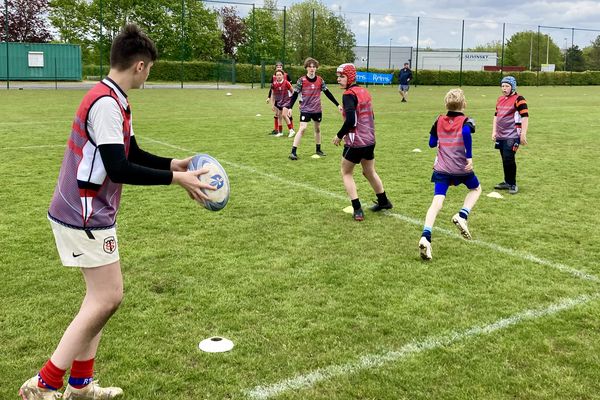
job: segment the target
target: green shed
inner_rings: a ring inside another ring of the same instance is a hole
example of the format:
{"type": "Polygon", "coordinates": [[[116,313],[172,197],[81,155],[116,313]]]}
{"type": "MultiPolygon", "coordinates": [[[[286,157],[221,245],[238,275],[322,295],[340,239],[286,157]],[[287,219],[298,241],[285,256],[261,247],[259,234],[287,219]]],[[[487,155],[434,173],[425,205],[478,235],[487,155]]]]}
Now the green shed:
{"type": "Polygon", "coordinates": [[[81,49],[79,45],[63,44],[28,43],[8,43],[8,55],[6,42],[0,42],[0,80],[7,80],[7,72],[9,81],[38,81],[42,80],[79,81],[82,77],[81,49]]]}

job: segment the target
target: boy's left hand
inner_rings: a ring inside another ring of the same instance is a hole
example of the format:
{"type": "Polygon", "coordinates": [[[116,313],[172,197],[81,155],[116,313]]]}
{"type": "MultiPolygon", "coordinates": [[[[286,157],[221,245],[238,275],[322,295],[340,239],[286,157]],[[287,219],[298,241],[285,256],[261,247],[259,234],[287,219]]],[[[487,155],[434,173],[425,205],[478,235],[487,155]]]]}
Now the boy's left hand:
{"type": "Polygon", "coordinates": [[[341,114],[343,111],[343,106],[342,105],[338,105],[338,109],[341,114]]]}
{"type": "Polygon", "coordinates": [[[189,157],[181,160],[179,159],[173,159],[171,160],[170,169],[172,171],[178,171],[182,172],[187,171],[188,165],[193,157],[189,157]]]}
{"type": "Polygon", "coordinates": [[[526,145],[528,144],[526,135],[525,134],[521,134],[520,137],[520,144],[522,145],[526,145]]]}
{"type": "Polygon", "coordinates": [[[341,140],[337,135],[333,138],[332,142],[335,146],[339,146],[341,141],[341,140]]]}

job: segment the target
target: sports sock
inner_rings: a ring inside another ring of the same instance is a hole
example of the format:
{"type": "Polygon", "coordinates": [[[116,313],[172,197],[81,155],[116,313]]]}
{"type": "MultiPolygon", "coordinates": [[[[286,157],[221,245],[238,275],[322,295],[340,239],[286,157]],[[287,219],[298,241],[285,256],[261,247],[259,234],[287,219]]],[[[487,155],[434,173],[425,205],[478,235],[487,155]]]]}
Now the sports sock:
{"type": "Polygon", "coordinates": [[[292,129],[294,127],[293,122],[293,117],[289,117],[290,122],[292,129]]]}
{"type": "Polygon", "coordinates": [[[427,226],[426,225],[423,229],[422,237],[425,237],[431,244],[431,234],[432,228],[427,226]]]}
{"type": "Polygon", "coordinates": [[[377,201],[379,205],[384,205],[388,204],[389,200],[387,198],[385,191],[384,192],[377,194],[376,193],[377,199],[377,201]]]}
{"type": "Polygon", "coordinates": [[[321,144],[316,144],[316,150],[317,152],[321,151],[321,144]]]}
{"type": "Polygon", "coordinates": [[[291,122],[288,124],[287,125],[288,129],[293,129],[293,123],[291,122]]]}
{"type": "Polygon", "coordinates": [[[459,212],[459,216],[464,219],[468,219],[468,216],[470,212],[470,208],[463,207],[459,212]]]}
{"type": "Polygon", "coordinates": [[[52,390],[56,390],[60,389],[63,385],[63,381],[66,371],[59,368],[54,365],[51,360],[48,360],[46,364],[43,366],[38,375],[38,387],[52,390]]]}
{"type": "Polygon", "coordinates": [[[354,210],[359,210],[361,208],[361,204],[359,198],[358,198],[351,200],[352,206],[354,210]]]}
{"type": "Polygon", "coordinates": [[[93,380],[93,371],[94,363],[95,359],[94,358],[85,361],[81,361],[75,360],[73,361],[68,382],[73,388],[80,389],[90,384],[93,380]]]}
{"type": "Polygon", "coordinates": [[[291,152],[292,154],[296,155],[296,153],[297,147],[293,146],[291,152]]]}
{"type": "Polygon", "coordinates": [[[274,130],[278,131],[276,130],[278,130],[278,125],[279,125],[278,121],[278,117],[275,116],[274,119],[274,130]]]}

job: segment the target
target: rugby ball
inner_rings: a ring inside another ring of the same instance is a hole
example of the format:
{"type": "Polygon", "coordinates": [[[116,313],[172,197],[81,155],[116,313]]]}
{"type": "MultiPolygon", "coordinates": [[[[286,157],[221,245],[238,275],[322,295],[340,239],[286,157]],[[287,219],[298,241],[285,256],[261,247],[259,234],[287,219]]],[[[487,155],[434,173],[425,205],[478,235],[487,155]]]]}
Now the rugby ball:
{"type": "Polygon", "coordinates": [[[209,172],[198,177],[201,182],[206,183],[217,188],[216,190],[202,189],[202,192],[208,196],[208,199],[200,202],[206,209],[213,211],[218,211],[224,208],[229,200],[230,192],[230,187],[228,177],[222,165],[214,158],[206,154],[199,154],[194,156],[188,165],[188,170],[198,170],[204,168],[208,168],[209,172]]]}

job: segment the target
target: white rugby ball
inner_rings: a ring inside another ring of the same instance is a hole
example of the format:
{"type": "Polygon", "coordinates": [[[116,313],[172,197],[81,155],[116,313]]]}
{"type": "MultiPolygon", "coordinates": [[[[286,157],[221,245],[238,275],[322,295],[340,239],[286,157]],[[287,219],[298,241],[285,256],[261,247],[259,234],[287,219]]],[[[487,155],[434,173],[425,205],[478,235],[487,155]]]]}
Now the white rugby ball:
{"type": "Polygon", "coordinates": [[[228,177],[222,165],[214,158],[206,154],[199,154],[194,156],[188,165],[188,170],[198,170],[204,168],[208,168],[208,173],[199,176],[199,180],[217,188],[216,190],[202,189],[202,192],[208,196],[208,199],[200,202],[207,210],[216,211],[223,209],[226,205],[229,199],[230,193],[230,186],[228,177]]]}

